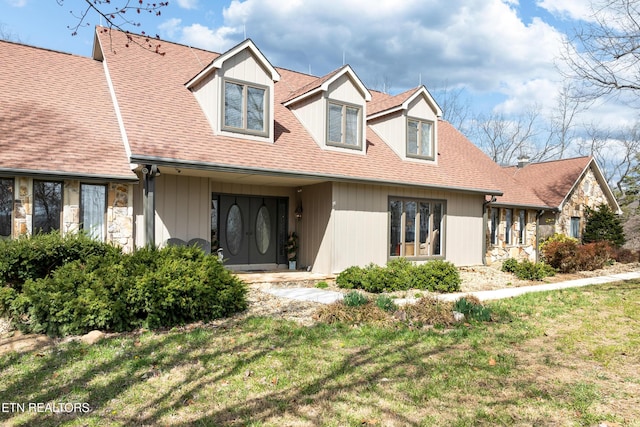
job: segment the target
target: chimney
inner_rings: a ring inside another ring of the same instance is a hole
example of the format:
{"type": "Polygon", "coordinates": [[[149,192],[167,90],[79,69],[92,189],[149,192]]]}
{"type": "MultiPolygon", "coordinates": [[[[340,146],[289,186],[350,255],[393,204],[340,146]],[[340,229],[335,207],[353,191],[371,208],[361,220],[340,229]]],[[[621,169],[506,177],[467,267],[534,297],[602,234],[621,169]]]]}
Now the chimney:
{"type": "Polygon", "coordinates": [[[517,168],[522,168],[529,164],[530,162],[530,161],[529,157],[523,154],[517,159],[518,161],[517,168]]]}

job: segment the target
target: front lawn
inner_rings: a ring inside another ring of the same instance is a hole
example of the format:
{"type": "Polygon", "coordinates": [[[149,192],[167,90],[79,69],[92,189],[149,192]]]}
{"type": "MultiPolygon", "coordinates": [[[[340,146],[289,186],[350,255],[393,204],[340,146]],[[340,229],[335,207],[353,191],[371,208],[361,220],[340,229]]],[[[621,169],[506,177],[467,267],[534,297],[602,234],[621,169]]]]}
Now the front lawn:
{"type": "Polygon", "coordinates": [[[255,318],[241,321],[227,320],[192,329],[119,335],[90,346],[74,342],[42,351],[0,356],[0,422],[9,425],[141,425],[336,426],[355,425],[403,426],[562,425],[591,426],[603,422],[620,426],[640,426],[640,280],[560,291],[530,294],[488,305],[499,318],[498,322],[465,324],[452,329],[369,326],[319,325],[308,327],[269,318],[255,318]],[[47,412],[45,403],[58,404],[57,409],[78,404],[70,413],[47,412]],[[29,404],[42,403],[41,411],[29,410],[29,404]]]}

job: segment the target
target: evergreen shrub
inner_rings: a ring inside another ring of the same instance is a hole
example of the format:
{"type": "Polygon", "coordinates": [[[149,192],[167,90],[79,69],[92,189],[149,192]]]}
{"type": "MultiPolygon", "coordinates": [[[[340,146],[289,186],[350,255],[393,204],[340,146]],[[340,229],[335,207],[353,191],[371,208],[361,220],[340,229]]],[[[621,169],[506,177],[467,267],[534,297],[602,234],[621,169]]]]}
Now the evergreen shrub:
{"type": "Polygon", "coordinates": [[[11,318],[16,326],[26,332],[45,333],[51,336],[82,334],[94,329],[120,332],[142,327],[152,328],[169,327],[195,321],[206,321],[230,315],[246,308],[246,285],[227,270],[215,256],[206,255],[202,250],[192,247],[169,246],[162,249],[143,248],[131,254],[111,250],[102,255],[94,254],[65,263],[44,277],[29,278],[20,286],[6,285],[0,289],[0,314],[11,318]]]}
{"type": "Polygon", "coordinates": [[[397,291],[412,289],[420,289],[438,292],[454,292],[459,290],[461,281],[458,269],[450,262],[439,260],[429,261],[423,264],[415,265],[403,257],[390,261],[386,267],[371,264],[364,268],[355,266],[346,269],[337,276],[336,282],[339,287],[347,289],[362,289],[366,291],[375,293],[397,291]]]}

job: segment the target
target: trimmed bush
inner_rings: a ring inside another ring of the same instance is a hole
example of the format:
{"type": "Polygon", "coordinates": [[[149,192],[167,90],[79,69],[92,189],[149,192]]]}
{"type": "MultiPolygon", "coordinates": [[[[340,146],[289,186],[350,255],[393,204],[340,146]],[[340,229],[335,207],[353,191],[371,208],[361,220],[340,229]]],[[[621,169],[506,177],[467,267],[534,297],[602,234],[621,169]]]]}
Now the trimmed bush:
{"type": "Polygon", "coordinates": [[[121,249],[112,245],[96,241],[83,233],[68,234],[62,237],[58,231],[46,234],[39,234],[29,237],[23,237],[13,240],[0,240],[0,283],[4,282],[20,292],[22,284],[28,280],[34,280],[44,278],[63,265],[72,261],[85,259],[91,255],[106,256],[121,253],[121,249]]]}
{"type": "Polygon", "coordinates": [[[447,261],[435,260],[416,266],[404,258],[391,260],[386,267],[371,264],[364,268],[358,267],[349,267],[337,276],[336,282],[339,287],[347,289],[362,289],[368,292],[376,293],[407,290],[412,289],[421,289],[438,292],[454,292],[459,290],[461,281],[459,272],[453,264],[447,261]]]}
{"type": "Polygon", "coordinates": [[[508,264],[509,270],[505,270],[504,263],[502,267],[502,271],[509,271],[515,275],[519,280],[541,280],[549,276],[555,276],[556,272],[554,268],[543,262],[532,262],[526,259],[519,262],[512,262],[508,264]]]}
{"type": "Polygon", "coordinates": [[[507,258],[503,263],[501,269],[501,271],[511,273],[515,273],[516,270],[518,266],[518,260],[514,258],[507,258]]]}
{"type": "Polygon", "coordinates": [[[206,255],[199,248],[170,246],[162,249],[144,248],[132,254],[113,252],[102,256],[90,255],[85,259],[66,263],[44,278],[29,279],[23,284],[21,294],[16,289],[5,287],[0,292],[0,314],[9,315],[20,329],[26,332],[46,333],[51,336],[60,336],[85,333],[93,329],[112,331],[125,331],[140,327],[156,328],[173,326],[195,321],[206,321],[230,315],[246,308],[246,285],[224,268],[217,257],[206,255]]]}

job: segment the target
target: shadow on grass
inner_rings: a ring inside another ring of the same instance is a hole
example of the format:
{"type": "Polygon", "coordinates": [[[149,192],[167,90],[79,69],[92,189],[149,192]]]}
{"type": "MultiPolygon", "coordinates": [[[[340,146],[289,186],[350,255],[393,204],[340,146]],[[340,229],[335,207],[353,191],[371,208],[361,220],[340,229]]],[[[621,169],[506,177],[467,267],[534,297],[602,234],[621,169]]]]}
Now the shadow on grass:
{"type": "MultiPolygon", "coordinates": [[[[330,413],[340,408],[353,409],[347,418],[376,414],[399,425],[416,425],[415,416],[403,409],[419,407],[444,388],[457,389],[455,375],[479,375],[487,382],[487,390],[500,389],[500,378],[516,367],[515,361],[509,361],[506,370],[497,374],[494,367],[476,362],[488,358],[489,354],[472,355],[468,352],[451,354],[450,349],[482,338],[482,329],[470,332],[463,327],[445,334],[435,331],[417,331],[404,328],[356,328],[322,325],[304,327],[278,320],[255,318],[181,332],[175,331],[125,335],[104,340],[92,346],[76,343],[20,354],[13,353],[0,357],[0,402],[87,402],[93,411],[86,413],[56,414],[48,413],[26,414],[0,412],[0,422],[12,425],[56,426],[67,423],[81,425],[260,425],[284,417],[303,424],[320,425],[335,421],[330,413]],[[219,401],[203,402],[201,395],[238,391],[222,387],[248,375],[254,366],[268,366],[277,360],[287,364],[275,374],[280,375],[317,365],[309,375],[295,373],[294,380],[268,384],[243,396],[220,396],[219,401]],[[153,382],[178,370],[176,377],[168,379],[169,386],[153,382]],[[344,348],[329,348],[338,341],[345,344],[344,348]],[[393,384],[400,377],[407,383],[393,384]],[[412,388],[412,378],[421,380],[412,388]],[[361,393],[375,396],[360,399],[361,393]],[[446,363],[432,362],[446,357],[446,363]],[[193,413],[185,408],[193,404],[193,413]],[[315,411],[309,411],[309,405],[315,405],[315,411]]],[[[604,291],[637,292],[640,286],[637,281],[612,285],[601,285],[604,291]]]]}

